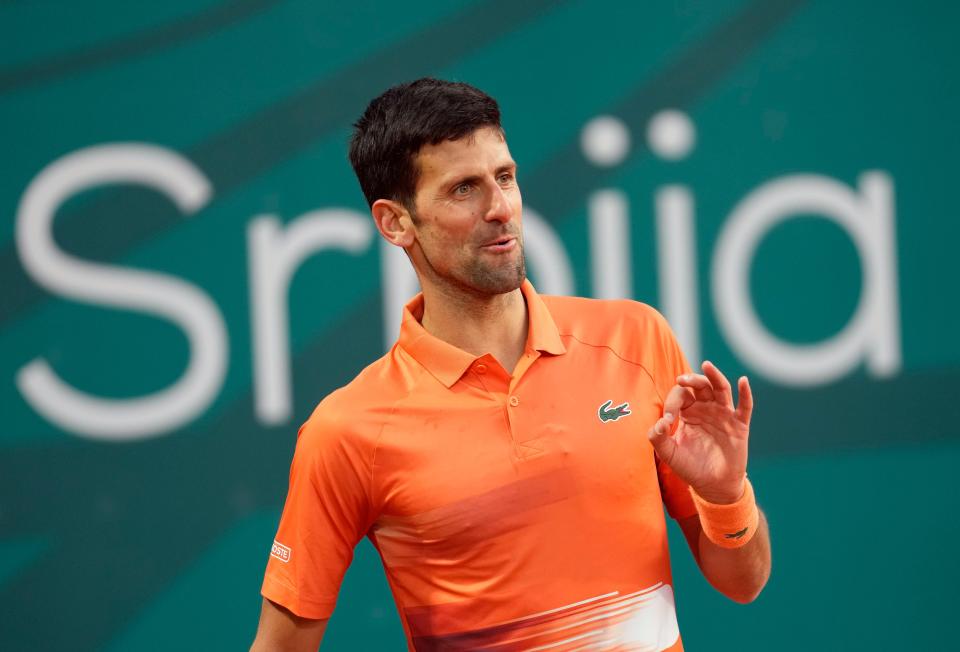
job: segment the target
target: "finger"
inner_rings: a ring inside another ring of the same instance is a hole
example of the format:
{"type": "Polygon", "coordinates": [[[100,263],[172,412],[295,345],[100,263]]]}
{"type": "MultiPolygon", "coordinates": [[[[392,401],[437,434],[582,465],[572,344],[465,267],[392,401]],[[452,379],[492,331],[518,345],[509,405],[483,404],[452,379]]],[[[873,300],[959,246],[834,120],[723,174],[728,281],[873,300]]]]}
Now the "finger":
{"type": "Polygon", "coordinates": [[[753,400],[752,391],[747,376],[742,376],[738,381],[738,405],[736,409],[736,413],[739,420],[748,426],[752,415],[753,405],[753,400]]]}
{"type": "Polygon", "coordinates": [[[690,373],[678,376],[677,381],[678,385],[692,389],[697,399],[703,401],[713,401],[715,397],[712,385],[707,377],[699,374],[690,373]]]}
{"type": "Polygon", "coordinates": [[[668,394],[664,402],[664,415],[671,414],[675,417],[679,415],[680,411],[694,404],[697,400],[692,390],[679,385],[675,385],[668,394]]]}
{"type": "Polygon", "coordinates": [[[731,407],[733,406],[732,388],[729,382],[723,373],[711,361],[703,361],[702,368],[711,385],[717,400],[731,407]]]}
{"type": "Polygon", "coordinates": [[[676,419],[675,415],[671,413],[665,413],[665,415],[656,421],[654,425],[649,430],[647,435],[657,454],[660,459],[669,465],[676,449],[676,443],[670,433],[671,427],[676,419]]]}

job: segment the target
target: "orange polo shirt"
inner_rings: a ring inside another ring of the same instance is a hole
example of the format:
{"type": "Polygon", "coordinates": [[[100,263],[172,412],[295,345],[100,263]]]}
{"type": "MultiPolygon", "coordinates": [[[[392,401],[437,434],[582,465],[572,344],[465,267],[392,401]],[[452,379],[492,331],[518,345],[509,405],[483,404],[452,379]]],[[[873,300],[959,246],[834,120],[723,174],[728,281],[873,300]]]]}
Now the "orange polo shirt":
{"type": "Polygon", "coordinates": [[[380,553],[411,650],[494,648],[505,651],[530,649],[681,650],[673,596],[663,504],[675,519],[697,513],[685,484],[657,459],[645,433],[662,414],[665,394],[689,367],[667,323],[656,310],[639,302],[539,296],[528,281],[521,288],[529,313],[526,351],[511,376],[491,355],[475,357],[428,334],[421,325],[423,295],[407,304],[398,343],[349,384],[326,397],[301,428],[290,473],[289,491],[262,587],[263,596],[306,618],[329,618],[355,545],[366,535],[380,553]]]}

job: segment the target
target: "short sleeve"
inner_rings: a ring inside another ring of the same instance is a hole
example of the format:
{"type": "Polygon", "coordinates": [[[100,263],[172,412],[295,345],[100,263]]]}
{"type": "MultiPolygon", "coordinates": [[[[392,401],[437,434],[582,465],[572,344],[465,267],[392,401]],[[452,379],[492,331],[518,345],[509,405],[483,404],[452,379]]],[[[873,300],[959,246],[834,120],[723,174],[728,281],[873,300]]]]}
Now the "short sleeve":
{"type": "Polygon", "coordinates": [[[321,405],[300,429],[289,477],[289,488],[277,533],[269,557],[261,592],[263,596],[306,618],[327,618],[332,614],[343,576],[352,560],[354,548],[370,527],[369,479],[372,468],[372,452],[342,430],[321,405]]]}
{"type": "MultiPolygon", "coordinates": [[[[676,383],[676,376],[691,372],[691,368],[673,332],[665,318],[657,310],[652,310],[654,318],[656,350],[653,354],[655,357],[653,366],[656,383],[661,396],[665,399],[669,391],[676,383]]],[[[670,516],[677,520],[696,514],[696,508],[689,491],[689,485],[673,473],[672,469],[658,458],[657,469],[662,498],[670,516]]]]}

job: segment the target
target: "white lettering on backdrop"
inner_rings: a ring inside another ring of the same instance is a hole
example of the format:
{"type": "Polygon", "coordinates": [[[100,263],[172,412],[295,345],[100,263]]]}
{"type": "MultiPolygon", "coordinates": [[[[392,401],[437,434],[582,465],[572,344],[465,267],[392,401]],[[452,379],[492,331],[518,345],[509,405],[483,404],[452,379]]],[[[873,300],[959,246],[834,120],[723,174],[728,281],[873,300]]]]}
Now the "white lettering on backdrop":
{"type": "MultiPolygon", "coordinates": [[[[750,192],[736,205],[722,227],[712,255],[711,296],[722,334],[741,361],[765,376],[786,385],[815,385],[835,381],[863,362],[874,377],[890,377],[902,368],[893,180],[885,172],[873,171],[861,175],[858,191],[820,174],[794,175],[771,180],[750,192]],[[837,223],[853,241],[861,261],[863,284],[859,304],[848,324],[837,335],[815,344],[800,345],[785,342],[768,331],[755,312],[749,290],[749,267],[765,235],[776,225],[810,212],[837,223]]],[[[74,193],[106,183],[135,183],[166,193],[187,216],[208,204],[213,191],[203,172],[177,153],[148,143],[105,144],[80,150],[51,163],[29,184],[20,203],[16,224],[16,248],[26,271],[37,283],[57,295],[91,304],[138,311],[172,321],[185,332],[191,348],[187,368],[174,384],[153,394],[129,399],[108,399],[87,394],[65,383],[42,357],[35,358],[16,373],[17,386],[29,405],[48,421],[78,436],[114,441],[133,440],[168,433],[202,414],[220,391],[228,364],[228,336],[220,311],[210,297],[194,285],[171,276],[82,260],[57,248],[51,233],[55,210],[74,193]]],[[[294,273],[309,256],[334,249],[360,255],[376,241],[369,216],[343,207],[310,211],[283,225],[278,216],[262,215],[252,218],[247,228],[255,407],[258,420],[275,426],[292,418],[288,290],[294,273]]],[[[672,183],[656,190],[654,197],[660,304],[692,363],[700,361],[700,325],[694,199],[688,187],[672,183]]],[[[605,298],[630,298],[633,292],[629,197],[621,190],[603,187],[587,198],[592,295],[605,298]]],[[[527,206],[523,213],[525,250],[531,273],[544,294],[569,294],[575,291],[573,268],[562,240],[544,218],[527,206]]],[[[382,241],[380,247],[384,346],[389,347],[396,338],[403,304],[417,291],[417,280],[402,250],[382,241]]],[[[605,116],[585,129],[584,154],[593,164],[609,168],[625,159],[629,149],[629,131],[613,117],[605,116]]],[[[692,123],[677,111],[654,115],[648,132],[649,148],[666,160],[681,160],[696,143],[692,123]]]]}
{"type": "Polygon", "coordinates": [[[56,210],[69,197],[85,189],[109,183],[132,183],[150,187],[169,196],[186,215],[196,212],[208,202],[212,193],[209,181],[190,161],[167,149],[148,144],[128,143],[96,146],[80,150],[56,160],[39,173],[25,191],[18,209],[15,238],[18,254],[28,274],[39,284],[55,294],[82,302],[143,312],[171,321],[183,330],[190,345],[190,357],[184,374],[169,387],[146,396],[127,399],[108,399],[87,394],[64,382],[43,358],[36,358],[20,369],[15,379],[21,394],[40,415],[67,431],[84,437],[109,440],[129,440],[158,435],[180,427],[204,411],[220,390],[228,364],[228,336],[221,313],[212,300],[196,286],[172,276],[86,261],[59,250],[51,234],[56,210]]]}

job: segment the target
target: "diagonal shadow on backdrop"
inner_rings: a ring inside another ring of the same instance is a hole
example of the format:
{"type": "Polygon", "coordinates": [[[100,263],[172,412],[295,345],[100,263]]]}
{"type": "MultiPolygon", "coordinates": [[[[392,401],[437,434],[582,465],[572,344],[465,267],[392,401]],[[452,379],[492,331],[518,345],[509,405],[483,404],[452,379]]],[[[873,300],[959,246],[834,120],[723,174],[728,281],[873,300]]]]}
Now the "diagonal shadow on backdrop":
{"type": "Polygon", "coordinates": [[[162,26],[138,32],[103,44],[78,51],[71,51],[7,70],[0,70],[0,95],[16,91],[22,88],[46,83],[117,62],[122,62],[179,44],[190,39],[202,37],[252,16],[279,2],[281,0],[234,0],[208,9],[193,15],[162,26]]]}
{"type": "MultiPolygon", "coordinates": [[[[744,59],[755,47],[788,19],[791,13],[803,4],[803,0],[776,0],[752,3],[739,15],[715,29],[660,70],[607,112],[620,118],[627,126],[630,133],[644,134],[650,118],[661,109],[689,107],[744,59]]],[[[602,179],[616,173],[617,168],[602,168],[589,164],[582,155],[580,143],[574,139],[531,174],[525,174],[523,180],[524,197],[531,196],[531,202],[546,219],[566,214],[599,186],[602,179]]],[[[646,155],[648,151],[644,139],[636,139],[629,154],[631,159],[646,155]]]]}
{"type": "MultiPolygon", "coordinates": [[[[549,0],[535,0],[519,3],[508,0],[487,0],[435,24],[355,64],[346,66],[330,77],[187,150],[185,155],[208,175],[217,196],[223,196],[303,150],[336,129],[351,124],[369,100],[389,85],[428,74],[453,62],[561,3],[549,0]]],[[[136,189],[117,188],[102,192],[98,198],[75,210],[65,209],[57,218],[56,237],[63,249],[94,260],[114,260],[134,246],[182,222],[182,216],[168,199],[136,189]],[[125,222],[123,230],[115,228],[120,215],[136,215],[138,219],[125,222]],[[103,234],[92,240],[89,233],[103,234]]],[[[7,288],[0,310],[1,325],[48,296],[25,275],[13,243],[0,250],[0,277],[6,280],[7,288]]]]}
{"type": "MultiPolygon", "coordinates": [[[[252,397],[248,392],[209,424],[201,422],[192,432],[130,445],[110,445],[82,442],[6,451],[0,467],[0,536],[47,536],[58,548],[19,573],[1,589],[0,600],[10,638],[27,648],[93,650],[105,642],[228,528],[232,521],[264,506],[280,506],[292,445],[276,446],[276,431],[258,426],[252,414],[252,397]],[[43,626],[42,614],[57,613],[57,627],[43,626]],[[50,591],[50,587],[77,586],[75,591],[50,591]],[[96,599],[97,610],[83,608],[96,599]]],[[[234,188],[351,118],[371,94],[391,82],[427,72],[481,45],[478,39],[468,42],[445,40],[446,50],[408,52],[404,62],[390,53],[355,67],[189,152],[190,157],[211,174],[219,193],[234,188]],[[347,99],[335,107],[323,104],[334,91],[347,99]],[[245,154],[263,151],[259,159],[245,154]]],[[[643,107],[687,105],[778,26],[800,2],[755,2],[700,43],[678,63],[639,89],[619,109],[629,121],[642,121],[643,107]],[[663,104],[644,99],[649,96],[663,99],[663,104]]],[[[296,413],[306,414],[319,396],[346,380],[323,374],[326,369],[357,370],[380,345],[379,297],[370,297],[295,360],[294,375],[315,395],[297,400],[296,413]],[[315,363],[323,358],[323,371],[315,363]]],[[[158,206],[147,227],[127,239],[105,242],[98,253],[113,258],[146,237],[173,225],[180,217],[158,206]]],[[[551,166],[584,165],[572,145],[530,178],[533,185],[545,188],[551,166]]],[[[108,208],[122,192],[84,209],[75,222],[87,231],[92,220],[115,218],[108,208]]],[[[6,319],[43,297],[17,270],[20,285],[31,288],[3,306],[6,319]]],[[[554,206],[568,206],[582,198],[589,181],[564,191],[554,206]]],[[[491,2],[457,16],[453,20],[488,18],[491,2]]],[[[787,391],[772,387],[757,389],[767,400],[787,391]]],[[[13,251],[6,251],[0,270],[16,264],[13,251]]],[[[781,403],[793,405],[797,399],[793,392],[781,403]]],[[[445,32],[450,22],[429,29],[445,32]]],[[[491,30],[468,30],[492,37],[491,30]]]]}

